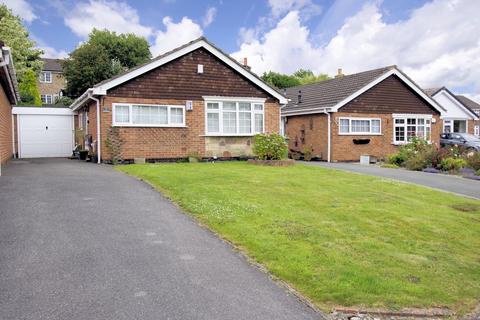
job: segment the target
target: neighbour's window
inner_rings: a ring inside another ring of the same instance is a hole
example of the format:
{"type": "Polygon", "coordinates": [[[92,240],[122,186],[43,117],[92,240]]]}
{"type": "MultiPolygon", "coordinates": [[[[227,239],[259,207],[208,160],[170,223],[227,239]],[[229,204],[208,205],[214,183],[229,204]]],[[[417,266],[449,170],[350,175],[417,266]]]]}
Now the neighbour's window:
{"type": "Polygon", "coordinates": [[[350,134],[351,135],[376,135],[381,134],[381,119],[375,119],[343,118],[339,118],[339,134],[346,135],[350,134]]]}
{"type": "Polygon", "coordinates": [[[164,126],[185,126],[184,111],[184,106],[150,105],[126,104],[113,104],[113,124],[119,126],[143,126],[147,127],[164,126]]]}
{"type": "Polygon", "coordinates": [[[206,102],[206,134],[213,134],[236,135],[251,135],[255,133],[264,133],[264,104],[244,101],[239,102],[235,101],[220,101],[216,102],[206,102]]]}
{"type": "Polygon", "coordinates": [[[51,95],[41,95],[41,98],[42,104],[52,104],[53,102],[53,96],[51,95]]]}
{"type": "Polygon", "coordinates": [[[413,117],[394,118],[394,143],[406,143],[415,137],[422,138],[430,142],[431,134],[431,118],[423,117],[413,117]]]}
{"type": "Polygon", "coordinates": [[[52,81],[52,73],[49,71],[42,71],[40,75],[40,82],[43,83],[51,83],[52,81]]]}

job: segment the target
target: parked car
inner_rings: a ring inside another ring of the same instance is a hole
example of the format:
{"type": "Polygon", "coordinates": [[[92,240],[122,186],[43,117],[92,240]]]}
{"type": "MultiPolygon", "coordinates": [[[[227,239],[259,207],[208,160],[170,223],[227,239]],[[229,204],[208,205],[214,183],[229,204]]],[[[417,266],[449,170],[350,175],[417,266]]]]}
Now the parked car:
{"type": "Polygon", "coordinates": [[[466,148],[471,150],[480,151],[480,139],[474,135],[465,133],[442,133],[440,136],[440,142],[441,146],[452,145],[462,146],[466,148]]]}

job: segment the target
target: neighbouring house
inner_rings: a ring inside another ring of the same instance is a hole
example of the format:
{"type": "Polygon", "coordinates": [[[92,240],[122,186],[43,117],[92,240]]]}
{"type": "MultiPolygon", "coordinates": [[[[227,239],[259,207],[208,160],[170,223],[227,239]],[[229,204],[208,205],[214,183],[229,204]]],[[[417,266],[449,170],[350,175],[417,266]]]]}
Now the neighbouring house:
{"type": "Polygon", "coordinates": [[[480,136],[480,104],[473,100],[465,96],[461,95],[456,95],[456,98],[461,101],[464,105],[474,112],[477,116],[477,120],[473,121],[473,134],[477,136],[480,136]]]}
{"type": "Polygon", "coordinates": [[[343,75],[340,68],[336,78],[316,83],[286,89],[289,102],[281,111],[285,134],[289,140],[289,148],[292,153],[304,153],[309,150],[313,156],[328,161],[359,161],[361,155],[369,155],[381,159],[396,152],[399,145],[405,144],[413,137],[418,136],[438,145],[441,129],[440,116],[444,109],[428,95],[396,66],[382,68],[349,75],[343,75]]]}
{"type": "Polygon", "coordinates": [[[60,59],[42,58],[44,64],[38,80],[38,86],[42,102],[42,104],[48,104],[46,105],[55,104],[63,95],[63,91],[66,86],[66,82],[65,78],[63,74],[63,68],[62,64],[63,60],[60,59]]]}
{"type": "MultiPolygon", "coordinates": [[[[479,117],[474,108],[480,109],[480,106],[476,105],[476,103],[469,99],[463,96],[458,96],[454,94],[445,87],[438,88],[431,88],[423,90],[429,95],[445,109],[441,116],[443,126],[442,131],[445,132],[468,133],[473,134],[477,130],[476,134],[478,135],[478,123],[479,117]]],[[[480,113],[480,110],[476,111],[480,113]]]]}
{"type": "Polygon", "coordinates": [[[13,129],[12,106],[18,102],[19,98],[19,94],[17,81],[11,53],[10,49],[7,47],[0,40],[0,165],[12,158],[13,152],[13,129]]]}
{"type": "Polygon", "coordinates": [[[287,103],[286,97],[270,86],[249,70],[247,65],[238,62],[202,37],[124,73],[93,86],[73,102],[71,108],[78,113],[76,124],[77,130],[82,132],[86,138],[77,142],[83,147],[87,147],[96,157],[98,162],[120,158],[126,160],[141,158],[152,161],[181,158],[196,155],[204,157],[232,158],[252,155],[252,138],[256,133],[273,132],[279,133],[280,123],[280,106],[287,103]]]}

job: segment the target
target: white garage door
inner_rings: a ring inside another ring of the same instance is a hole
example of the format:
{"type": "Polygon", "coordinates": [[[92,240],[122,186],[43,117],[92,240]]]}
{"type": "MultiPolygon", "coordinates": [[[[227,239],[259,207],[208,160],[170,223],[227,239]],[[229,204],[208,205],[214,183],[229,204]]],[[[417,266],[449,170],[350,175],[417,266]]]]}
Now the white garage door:
{"type": "Polygon", "coordinates": [[[66,157],[72,155],[73,143],[73,123],[71,115],[66,115],[30,114],[18,114],[18,124],[19,158],[25,158],[48,157],[66,157]]]}

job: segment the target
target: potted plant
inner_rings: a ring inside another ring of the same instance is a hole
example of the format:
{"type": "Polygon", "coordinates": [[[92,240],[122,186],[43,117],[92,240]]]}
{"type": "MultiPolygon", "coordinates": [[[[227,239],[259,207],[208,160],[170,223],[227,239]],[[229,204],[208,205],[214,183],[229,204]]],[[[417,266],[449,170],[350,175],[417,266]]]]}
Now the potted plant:
{"type": "Polygon", "coordinates": [[[88,155],[88,150],[85,150],[85,137],[84,130],[82,129],[76,129],[75,132],[76,148],[80,160],[86,160],[88,155]]]}

